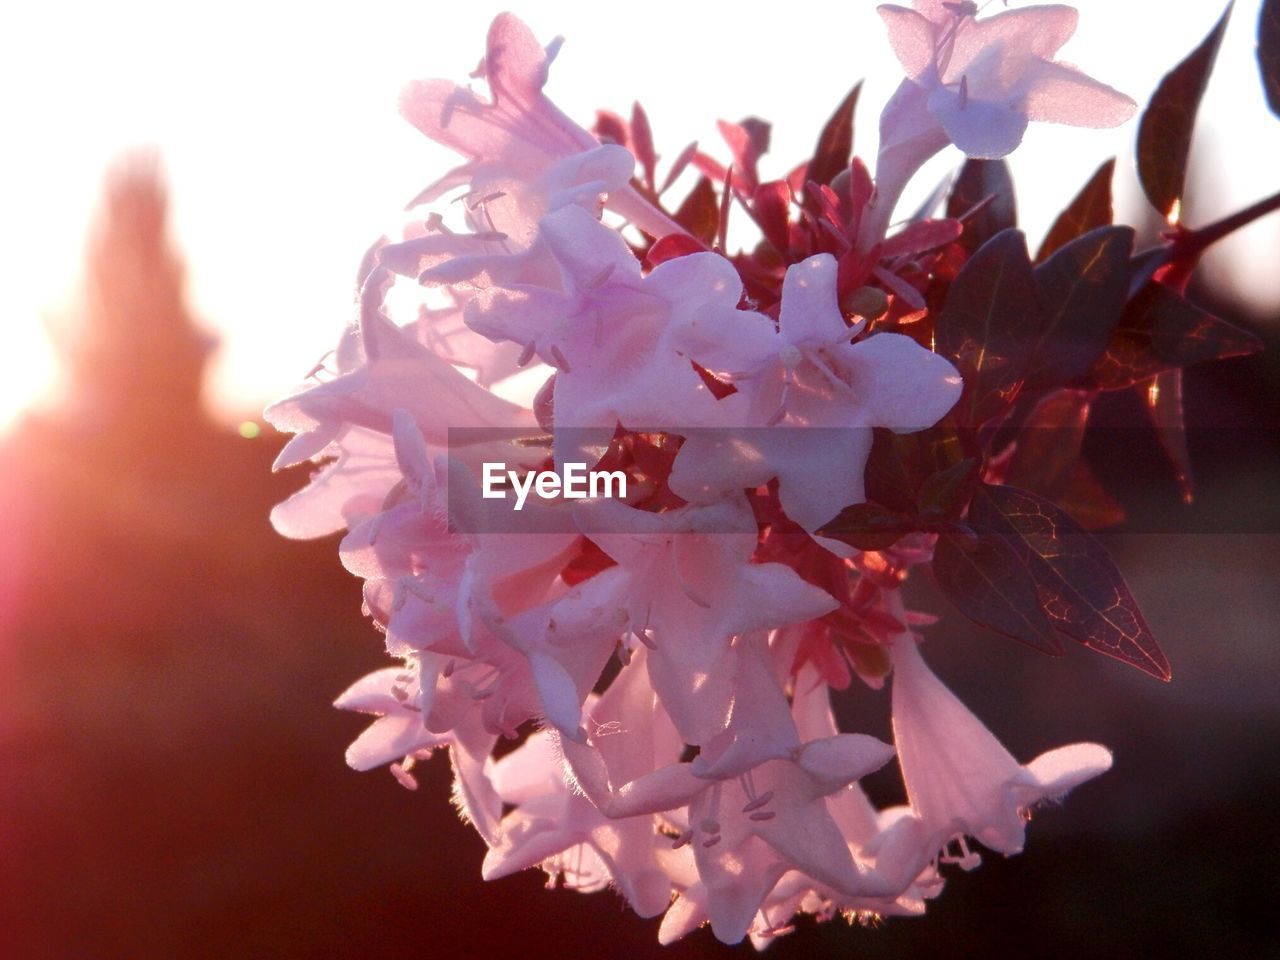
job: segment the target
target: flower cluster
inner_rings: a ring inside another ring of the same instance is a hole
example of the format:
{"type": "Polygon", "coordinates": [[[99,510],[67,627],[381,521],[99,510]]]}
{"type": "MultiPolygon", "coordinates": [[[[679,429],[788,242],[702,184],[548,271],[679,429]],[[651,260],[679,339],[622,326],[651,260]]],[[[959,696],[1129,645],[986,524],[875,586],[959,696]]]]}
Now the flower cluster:
{"type": "MultiPolygon", "coordinates": [[[[1098,744],[1069,744],[1021,765],[925,665],[915,628],[933,619],[907,610],[900,589],[912,565],[933,562],[947,583],[1009,556],[1009,531],[984,539],[1009,499],[1012,451],[988,457],[981,427],[1027,400],[1085,396],[1090,360],[1053,380],[1043,359],[1008,381],[993,381],[959,315],[999,254],[1018,277],[1026,250],[999,235],[976,254],[965,242],[982,211],[924,212],[888,235],[899,191],[924,161],[950,141],[973,157],[994,158],[1013,150],[1031,118],[1101,127],[1129,117],[1133,102],[1051,58],[1075,27],[1069,7],[1034,7],[977,20],[975,4],[916,0],[915,9],[881,8],[908,78],[885,110],[874,179],[833,124],[812,161],[782,181],[762,182],[757,165],[768,135],[760,121],[723,125],[733,164],[687,149],[659,183],[648,118],[601,114],[592,133],[561,113],[542,92],[553,57],[513,15],[494,21],[480,71],[489,95],[436,79],[404,91],[401,113],[421,131],[466,159],[418,196],[402,238],[377,244],[363,271],[358,318],[306,389],[267,410],[276,428],[295,433],[277,464],[320,463],[312,482],[273,512],[281,533],[304,538],[345,530],[340,559],[364,584],[364,604],[400,665],[365,676],[336,705],[378,716],[346,754],[359,771],[385,765],[411,789],[414,762],[444,750],[453,765],[456,805],[487,843],[486,879],[537,866],[572,890],[616,889],[642,917],[664,914],[659,937],[667,943],[708,922],[720,940],[767,943],[797,916],[917,915],[941,889],[944,864],[977,865],[970,839],[1004,855],[1021,851],[1027,810],[1108,769],[1112,757],[1098,744]],[[525,473],[583,463],[625,475],[625,496],[582,501],[484,496],[483,465],[497,461],[525,473]],[[893,744],[837,727],[831,699],[859,683],[880,689],[891,675],[893,744]],[[877,811],[857,781],[897,757],[907,802],[877,811]],[[746,211],[763,235],[756,250],[728,255],[723,229],[731,208],[746,211]],[[706,174],[675,211],[660,199],[685,170],[706,174]],[[417,316],[393,322],[390,291],[422,290],[417,316]]],[[[1076,242],[1105,243],[1104,255],[1024,265],[1032,301],[1053,305],[1060,274],[1128,261],[1128,248],[1109,227],[1076,242]]],[[[1109,653],[1167,672],[1139,617],[1109,653]]],[[[1046,608],[1003,632],[1074,636],[1071,621],[1046,608]]],[[[956,603],[982,621],[977,588],[956,603]]]]}

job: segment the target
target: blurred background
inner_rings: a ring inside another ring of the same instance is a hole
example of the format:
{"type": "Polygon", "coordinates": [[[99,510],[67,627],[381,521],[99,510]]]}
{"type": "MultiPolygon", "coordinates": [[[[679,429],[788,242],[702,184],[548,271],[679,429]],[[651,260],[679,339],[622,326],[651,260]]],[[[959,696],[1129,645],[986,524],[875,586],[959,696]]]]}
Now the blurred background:
{"type": "MultiPolygon", "coordinates": [[[[259,421],[262,403],[286,393],[334,342],[349,317],[359,255],[449,159],[395,116],[396,90],[411,76],[465,77],[479,58],[492,5],[444,13],[436,3],[375,2],[344,11],[297,5],[43,4],[6,15],[0,81],[9,137],[0,178],[0,320],[5,334],[0,359],[0,957],[727,957],[706,930],[667,950],[612,894],[545,893],[538,873],[486,885],[479,878],[482,842],[452,814],[444,758],[425,764],[416,794],[385,773],[353,774],[341,754],[365,721],[328,705],[354,678],[385,664],[380,637],[360,613],[360,584],[338,565],[335,541],[287,542],[269,529],[269,507],[305,482],[305,470],[273,476],[269,466],[282,441],[259,421]]],[[[1130,397],[1109,397],[1086,453],[1130,519],[1108,542],[1175,668],[1170,686],[1079,650],[1057,662],[970,628],[948,611],[927,644],[931,664],[1020,759],[1067,741],[1098,740],[1115,749],[1116,769],[1036,818],[1025,855],[953,877],[926,917],[868,928],[807,924],[768,951],[775,957],[1280,956],[1277,925],[1280,710],[1280,421],[1280,218],[1271,216],[1212,251],[1191,297],[1266,339],[1266,354],[1188,371],[1186,389],[1197,500],[1185,506],[1159,446],[1130,397]]],[[[714,120],[756,114],[774,122],[774,174],[806,155],[823,121],[853,82],[866,76],[856,150],[874,155],[876,112],[900,77],[871,4],[788,3],[785,10],[658,2],[624,13],[602,4],[515,4],[542,38],[568,37],[548,90],[569,114],[588,124],[596,107],[624,111],[641,96],[667,158],[695,139],[717,154],[714,120]]],[[[1239,3],[1202,111],[1184,223],[1204,224],[1279,189],[1280,122],[1265,109],[1252,56],[1257,0],[1239,3]]],[[[1215,23],[1218,3],[1090,2],[1065,57],[1144,103],[1159,80],[1215,23]]],[[[1104,158],[1118,154],[1118,218],[1153,231],[1132,180],[1133,125],[1100,132],[1034,127],[1011,164],[1032,243],[1104,158]]],[[[888,736],[886,697],[855,690],[840,705],[848,723],[888,736]]],[[[912,587],[916,607],[948,610],[922,576],[912,587]]],[[[958,160],[947,155],[920,178],[925,191],[958,160]]],[[[889,777],[869,783],[879,800],[896,800],[889,777]]]]}

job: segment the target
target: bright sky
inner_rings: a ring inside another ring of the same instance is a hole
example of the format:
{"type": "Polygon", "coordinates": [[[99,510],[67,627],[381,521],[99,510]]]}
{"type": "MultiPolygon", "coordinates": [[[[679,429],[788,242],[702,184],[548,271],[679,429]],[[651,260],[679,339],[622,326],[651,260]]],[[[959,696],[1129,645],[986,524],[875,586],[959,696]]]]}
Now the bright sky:
{"type": "MultiPolygon", "coordinates": [[[[8,328],[0,358],[0,426],[35,395],[53,390],[54,365],[39,315],[66,298],[79,273],[84,233],[108,159],[131,145],[154,144],[161,149],[173,192],[177,239],[188,260],[190,292],[196,311],[221,338],[209,394],[224,419],[238,420],[289,389],[333,343],[350,314],[353,273],[366,244],[396,223],[402,204],[454,159],[401,121],[395,110],[397,90],[410,77],[443,76],[463,81],[481,55],[486,24],[502,5],[385,0],[348,4],[128,0],[109,4],[41,2],[9,10],[0,44],[0,95],[7,134],[0,179],[0,262],[5,265],[0,314],[8,328]]],[[[655,0],[639,5],[514,0],[510,5],[547,42],[558,33],[567,37],[547,89],[564,110],[588,126],[598,106],[624,111],[639,97],[650,114],[660,152],[671,158],[693,138],[722,154],[713,121],[755,114],[774,122],[774,174],[806,156],[823,121],[854,81],[865,77],[856,147],[871,159],[879,108],[902,77],[870,0],[791,0],[786,5],[655,0]]],[[[1266,112],[1252,50],[1259,0],[1240,0],[1204,107],[1197,153],[1201,170],[1229,172],[1189,213],[1190,223],[1211,219],[1279,189],[1280,121],[1266,112]]],[[[1081,27],[1061,55],[1143,103],[1165,71],[1200,41],[1221,11],[1220,0],[1080,0],[1081,27]]],[[[1082,131],[1036,124],[1012,160],[1025,222],[1033,241],[1101,161],[1114,153],[1130,169],[1135,123],[1116,131],[1082,131]]],[[[1274,268],[1280,221],[1273,216],[1226,245],[1208,265],[1260,309],[1280,314],[1280,272],[1274,268]],[[1270,251],[1262,265],[1249,251],[1270,251]]]]}

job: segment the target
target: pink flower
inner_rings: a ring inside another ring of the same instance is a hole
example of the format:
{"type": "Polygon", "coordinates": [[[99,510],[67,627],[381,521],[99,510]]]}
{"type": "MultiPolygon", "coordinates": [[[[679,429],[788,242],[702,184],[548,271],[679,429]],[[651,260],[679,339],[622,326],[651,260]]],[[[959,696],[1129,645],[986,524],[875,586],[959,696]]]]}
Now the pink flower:
{"type": "Polygon", "coordinates": [[[860,875],[841,832],[831,817],[824,800],[860,777],[882,766],[893,755],[891,747],[865,735],[841,734],[801,743],[762,638],[743,638],[734,679],[734,711],[727,728],[691,763],[674,763],[613,788],[603,807],[612,818],[663,813],[687,805],[687,836],[693,850],[708,918],[718,938],[729,944],[744,938],[768,893],[788,869],[797,869],[823,883],[846,890],[860,886],[860,875]]]}
{"type": "MultiPolygon", "coordinates": [[[[469,90],[442,79],[412,82],[401,95],[401,113],[422,132],[468,158],[468,162],[434,183],[418,197],[419,202],[427,202],[451,188],[469,182],[474,195],[483,197],[510,185],[536,181],[560,161],[600,147],[594,137],[563,114],[541,91],[560,43],[558,39],[544,51],[524,23],[510,13],[498,15],[490,27],[481,74],[488,82],[492,99],[486,102],[469,90]]],[[[624,179],[609,191],[608,205],[619,214],[655,237],[686,232],[633,190],[624,179]]]]}
{"type": "Polygon", "coordinates": [[[1094,743],[1077,743],[1052,750],[1021,766],[974,715],[942,683],[925,664],[914,637],[904,633],[892,645],[894,738],[911,806],[926,828],[936,849],[958,838],[961,851],[960,864],[967,869],[977,865],[977,855],[969,852],[963,837],[972,836],[989,848],[1008,855],[1020,853],[1024,845],[1025,813],[1040,802],[1059,798],[1077,786],[1111,768],[1111,752],[1094,743]]]}
{"type": "Polygon", "coordinates": [[[497,879],[530,867],[541,866],[551,877],[562,876],[565,886],[588,893],[613,883],[640,917],[650,917],[666,911],[671,899],[671,881],[658,856],[669,850],[670,842],[654,829],[653,817],[608,818],[586,797],[572,789],[561,772],[555,738],[545,730],[532,735],[518,750],[493,764],[491,778],[500,799],[516,808],[502,819],[500,839],[486,854],[482,871],[485,880],[497,879]]]}
{"type": "Polygon", "coordinates": [[[1078,13],[1070,6],[1046,5],[1007,11],[979,20],[976,3],[939,0],[913,0],[914,10],[888,3],[878,8],[888,27],[890,43],[908,76],[883,111],[880,124],[881,140],[876,168],[876,194],[861,225],[859,243],[866,250],[882,238],[902,189],[924,162],[951,142],[970,157],[997,158],[1008,155],[1019,145],[1030,120],[1097,128],[1118,126],[1133,115],[1137,105],[1125,95],[1052,58],[1075,31],[1078,13]]]}
{"type": "Polygon", "coordinates": [[[652,648],[647,666],[650,682],[687,743],[704,745],[723,731],[733,700],[736,653],[732,637],[819,617],[835,609],[836,601],[826,592],[806,582],[784,564],[750,562],[756,541],[756,523],[742,494],[710,506],[688,507],[659,514],[635,510],[611,500],[578,509],[591,539],[618,564],[617,596],[630,632],[652,648]]]}
{"type": "Polygon", "coordinates": [[[878,8],[889,29],[890,42],[910,81],[928,91],[927,109],[946,132],[947,138],[969,156],[989,158],[1004,157],[1019,145],[1028,122],[1037,120],[1087,127],[1116,127],[1131,117],[1137,106],[1129,97],[1052,58],[1075,31],[1078,11],[1068,6],[1046,5],[1010,10],[979,20],[975,3],[948,3],[941,0],[914,0],[914,10],[886,3],[878,8]]]}
{"type": "Polygon", "coordinates": [[[875,426],[910,432],[931,426],[952,407],[960,395],[961,379],[949,362],[900,334],[877,334],[852,343],[859,329],[848,327],[839,309],[836,292],[837,263],[832,256],[822,253],[786,270],[778,325],[761,314],[743,311],[692,315],[682,326],[676,340],[695,361],[731,380],[740,392],[722,401],[719,429],[691,433],[677,459],[671,482],[674,490],[687,499],[702,503],[731,491],[779,479],[781,504],[789,517],[811,532],[845,507],[863,500],[862,478],[875,426]]]}
{"type": "Polygon", "coordinates": [[[447,746],[454,774],[456,798],[461,812],[486,839],[497,840],[501,804],[485,770],[489,754],[497,738],[482,728],[476,715],[465,718],[447,733],[437,733],[426,729],[419,682],[413,670],[390,668],[368,675],[355,683],[334,702],[338,708],[374,714],[380,716],[347,750],[347,763],[355,769],[365,770],[401,759],[425,757],[438,748],[447,746]]]}

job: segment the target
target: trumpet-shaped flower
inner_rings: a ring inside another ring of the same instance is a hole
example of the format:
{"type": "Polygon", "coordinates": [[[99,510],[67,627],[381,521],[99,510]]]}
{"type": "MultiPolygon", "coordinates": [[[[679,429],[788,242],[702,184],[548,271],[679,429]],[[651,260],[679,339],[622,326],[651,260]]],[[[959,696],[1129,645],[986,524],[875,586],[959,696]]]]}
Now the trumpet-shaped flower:
{"type": "MultiPolygon", "coordinates": [[[[519,208],[527,183],[537,180],[560,161],[599,147],[598,140],[559,110],[542,92],[561,41],[557,40],[544,50],[524,23],[512,14],[501,14],[490,27],[481,72],[489,84],[492,100],[486,101],[469,90],[443,79],[412,82],[401,95],[401,113],[427,136],[465,156],[469,161],[432,184],[417,199],[426,202],[455,186],[470,183],[473,196],[482,197],[511,190],[509,203],[519,208]]],[[[622,216],[654,236],[685,233],[684,229],[638,194],[624,179],[610,188],[608,205],[622,216]]],[[[494,228],[501,230],[506,225],[500,212],[494,228]]]]}
{"type": "Polygon", "coordinates": [[[1137,105],[1127,96],[1052,58],[1076,30],[1077,10],[1063,5],[1032,6],[978,19],[974,3],[947,3],[936,0],[915,0],[914,10],[888,4],[878,8],[889,29],[890,42],[910,81],[928,91],[927,108],[945,131],[948,139],[969,156],[988,158],[1004,157],[1018,146],[1029,121],[1038,120],[1087,127],[1117,126],[1133,115],[1137,105]]]}
{"type": "Polygon", "coordinates": [[[909,432],[929,427],[950,410],[960,395],[961,379],[950,363],[901,334],[877,334],[852,344],[858,330],[845,323],[836,296],[837,262],[824,253],[787,269],[778,324],[757,313],[694,315],[675,336],[685,351],[699,363],[731,380],[740,392],[722,401],[721,429],[693,433],[682,448],[671,477],[672,488],[684,498],[705,503],[733,489],[756,486],[778,477],[780,502],[789,517],[811,532],[846,506],[863,500],[862,477],[871,446],[873,426],[909,432]]]}
{"type": "Polygon", "coordinates": [[[1030,120],[1097,128],[1118,126],[1133,115],[1137,105],[1127,96],[1053,57],[1076,30],[1077,10],[1063,5],[1030,6],[978,19],[976,3],[914,0],[912,9],[888,3],[878,8],[888,28],[890,41],[907,77],[882,114],[875,197],[862,224],[860,240],[865,249],[881,239],[902,189],[923,163],[949,142],[974,158],[1001,158],[1019,146],[1030,120]]]}
{"type": "Polygon", "coordinates": [[[1040,802],[1059,798],[1080,784],[1111,768],[1111,752],[1094,743],[1077,743],[1052,750],[1021,766],[989,731],[927,667],[911,634],[902,634],[892,643],[894,738],[910,803],[937,847],[961,837],[962,866],[976,865],[976,858],[963,844],[963,837],[972,836],[991,849],[1009,855],[1023,850],[1026,812],[1040,802]]]}

